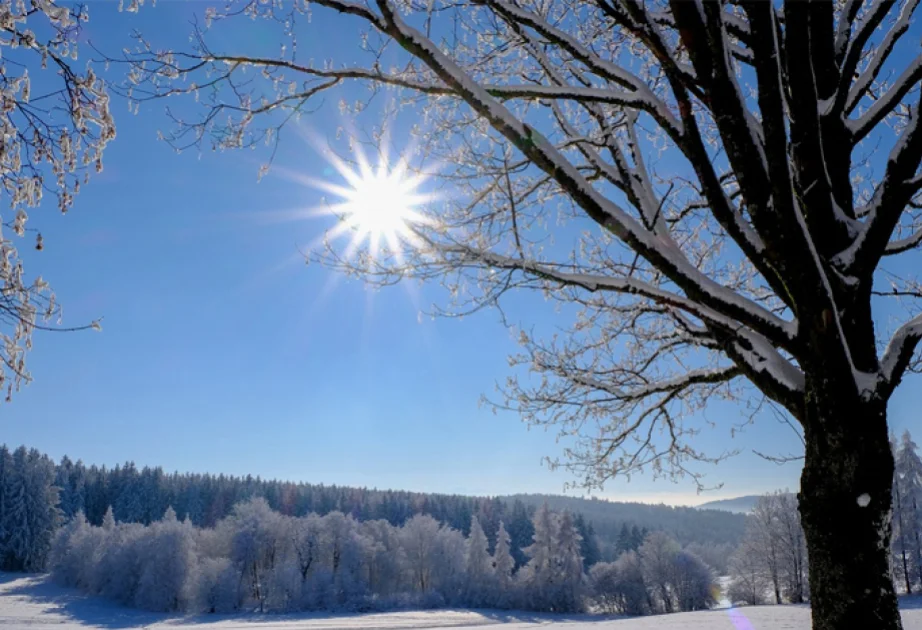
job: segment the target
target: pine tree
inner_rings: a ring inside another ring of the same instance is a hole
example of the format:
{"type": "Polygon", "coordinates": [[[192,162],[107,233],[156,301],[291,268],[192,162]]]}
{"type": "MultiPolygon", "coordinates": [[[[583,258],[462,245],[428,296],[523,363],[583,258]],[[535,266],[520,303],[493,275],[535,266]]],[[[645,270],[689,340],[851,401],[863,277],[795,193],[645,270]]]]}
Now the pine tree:
{"type": "Polygon", "coordinates": [[[615,549],[616,557],[620,557],[624,553],[634,550],[634,540],[631,531],[628,527],[627,523],[623,523],[619,534],[617,540],[615,549]]]}
{"type": "Polygon", "coordinates": [[[488,549],[488,541],[477,516],[471,516],[470,534],[467,540],[466,567],[466,583],[465,594],[468,605],[479,607],[487,605],[489,592],[493,589],[494,575],[492,561],[488,549]]]}
{"type": "Polygon", "coordinates": [[[6,446],[2,445],[0,449],[0,568],[6,567],[9,548],[9,540],[12,525],[10,503],[12,499],[12,487],[13,461],[12,456],[6,446]]]}
{"type": "Polygon", "coordinates": [[[589,567],[596,563],[600,560],[601,553],[593,524],[591,522],[587,522],[582,513],[576,513],[574,521],[578,532],[581,537],[581,543],[580,552],[583,558],[584,571],[588,571],[589,567]]]}
{"type": "Polygon", "coordinates": [[[4,485],[2,489],[4,509],[0,516],[4,540],[3,569],[16,571],[39,571],[44,569],[54,532],[59,523],[58,500],[58,490],[54,483],[54,463],[34,449],[28,451],[24,446],[18,448],[4,466],[9,466],[9,471],[4,473],[4,485]]]}
{"type": "Polygon", "coordinates": [[[510,543],[510,537],[505,528],[503,521],[500,521],[497,532],[493,561],[493,565],[496,578],[496,596],[493,604],[501,608],[509,606],[514,601],[513,586],[513,571],[515,567],[515,561],[511,554],[510,543]]]}
{"type": "Polygon", "coordinates": [[[114,512],[111,505],[107,507],[107,508],[103,517],[101,525],[103,529],[107,531],[111,531],[115,529],[116,525],[116,521],[114,516],[114,512]]]}
{"type": "Polygon", "coordinates": [[[532,544],[523,550],[530,560],[519,572],[524,594],[531,608],[538,610],[553,610],[553,598],[557,583],[556,549],[559,518],[549,508],[545,502],[536,512],[532,520],[534,532],[532,544]]]}
{"type": "Polygon", "coordinates": [[[572,515],[568,512],[564,512],[560,518],[556,534],[555,546],[555,562],[557,573],[556,579],[557,583],[554,595],[554,610],[558,612],[574,612],[580,609],[584,583],[583,560],[581,549],[583,540],[574,522],[572,515]]]}
{"type": "Polygon", "coordinates": [[[516,562],[516,568],[520,567],[524,565],[528,559],[524,550],[530,543],[534,534],[534,528],[532,523],[532,519],[526,506],[520,500],[516,500],[513,504],[511,512],[510,519],[506,521],[507,531],[511,538],[511,552],[516,562]]]}

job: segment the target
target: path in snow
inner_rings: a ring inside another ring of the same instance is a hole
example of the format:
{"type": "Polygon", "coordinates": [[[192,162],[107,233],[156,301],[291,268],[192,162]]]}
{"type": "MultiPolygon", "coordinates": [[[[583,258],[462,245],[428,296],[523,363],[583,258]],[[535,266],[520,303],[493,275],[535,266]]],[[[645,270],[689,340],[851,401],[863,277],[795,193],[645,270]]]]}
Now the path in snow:
{"type": "MultiPolygon", "coordinates": [[[[445,628],[489,630],[483,626],[493,626],[492,630],[527,630],[549,625],[558,626],[552,630],[810,630],[809,608],[801,606],[771,606],[709,611],[638,618],[606,619],[584,615],[562,616],[521,612],[452,610],[381,613],[358,615],[299,614],[295,615],[205,615],[181,617],[145,612],[119,606],[105,600],[84,595],[75,590],[58,587],[43,577],[0,574],[0,629],[45,630],[81,630],[85,629],[122,630],[133,628],[156,630],[418,630],[445,628]]],[[[904,630],[922,630],[922,598],[903,600],[904,630]]]]}

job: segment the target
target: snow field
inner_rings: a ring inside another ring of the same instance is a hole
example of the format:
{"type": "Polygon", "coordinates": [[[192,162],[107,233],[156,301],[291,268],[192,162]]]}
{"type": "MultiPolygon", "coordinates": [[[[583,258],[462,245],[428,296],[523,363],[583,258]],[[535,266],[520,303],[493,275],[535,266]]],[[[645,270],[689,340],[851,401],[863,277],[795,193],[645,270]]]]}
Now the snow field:
{"type": "MultiPolygon", "coordinates": [[[[520,630],[551,626],[548,630],[810,630],[810,612],[807,606],[772,606],[726,609],[635,618],[612,618],[499,611],[443,610],[344,615],[302,613],[291,615],[257,615],[253,614],[180,616],[139,611],[52,584],[45,576],[0,574],[0,628],[31,630],[77,630],[95,628],[110,630],[141,628],[148,630],[422,630],[445,628],[484,628],[490,625],[498,630],[520,630]]],[[[922,597],[903,599],[904,630],[922,630],[922,597]]]]}

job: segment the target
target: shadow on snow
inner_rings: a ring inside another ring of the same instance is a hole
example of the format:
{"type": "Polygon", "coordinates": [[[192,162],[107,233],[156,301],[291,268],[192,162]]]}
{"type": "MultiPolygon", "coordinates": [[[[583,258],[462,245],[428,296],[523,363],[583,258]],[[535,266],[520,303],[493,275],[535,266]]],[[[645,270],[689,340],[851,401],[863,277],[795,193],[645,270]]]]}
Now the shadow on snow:
{"type": "Polygon", "coordinates": [[[115,630],[137,628],[159,623],[179,626],[189,624],[212,624],[231,620],[238,623],[287,622],[333,619],[344,620],[343,627],[349,627],[348,620],[364,621],[354,625],[362,630],[422,630],[421,620],[408,618],[406,624],[394,622],[375,624],[374,616],[404,613],[433,613],[431,628],[444,628],[515,623],[520,624],[545,624],[549,622],[602,622],[626,618],[620,616],[581,614],[562,614],[484,609],[458,609],[454,608],[398,610],[391,610],[357,613],[329,611],[266,614],[254,612],[243,612],[231,614],[184,614],[150,612],[128,607],[103,597],[87,595],[75,589],[56,585],[47,576],[0,573],[0,585],[19,581],[17,585],[4,589],[4,595],[25,598],[30,604],[42,606],[44,613],[62,615],[79,624],[115,630]],[[460,618],[456,620],[438,619],[438,614],[475,613],[482,618],[460,618]]]}

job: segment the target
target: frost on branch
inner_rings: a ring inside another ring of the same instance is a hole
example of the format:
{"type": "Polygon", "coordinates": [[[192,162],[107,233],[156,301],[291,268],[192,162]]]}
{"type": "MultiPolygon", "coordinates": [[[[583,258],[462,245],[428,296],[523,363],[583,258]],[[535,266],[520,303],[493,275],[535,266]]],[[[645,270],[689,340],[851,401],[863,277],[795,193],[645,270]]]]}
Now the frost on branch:
{"type": "MultiPolygon", "coordinates": [[[[316,257],[379,286],[408,279],[440,281],[450,297],[436,311],[454,317],[494,306],[519,336],[523,352],[510,360],[516,373],[502,388],[496,406],[519,411],[531,425],[554,427],[567,445],[568,462],[593,487],[617,473],[696,474],[695,461],[713,461],[724,454],[698,452],[690,439],[707,425],[699,412],[716,397],[764,396],[805,424],[808,389],[822,386],[825,365],[844,366],[846,389],[862,402],[885,400],[917,355],[919,324],[902,325],[884,352],[869,312],[889,295],[875,272],[883,257],[912,254],[922,245],[919,90],[922,73],[917,47],[904,37],[918,3],[863,3],[817,9],[830,28],[809,34],[801,5],[750,4],[571,0],[473,3],[318,0],[314,3],[241,0],[206,12],[186,51],[164,51],[141,37],[121,60],[131,71],[123,90],[136,101],[186,95],[199,109],[169,112],[175,126],[163,136],[176,147],[239,148],[268,144],[269,164],[288,124],[337,97],[343,114],[367,122],[366,107],[377,96],[386,96],[388,120],[373,120],[372,144],[392,121],[411,123],[411,164],[440,166],[427,184],[440,194],[400,248],[344,250],[332,239],[316,257]],[[306,55],[298,42],[311,36],[312,11],[338,12],[357,45],[347,63],[306,55]],[[222,30],[243,16],[278,28],[278,55],[257,54],[237,38],[221,37],[222,30]],[[558,308],[555,326],[533,329],[527,313],[507,311],[509,293],[531,290],[558,308]],[[883,166],[869,157],[876,150],[887,156],[883,166]],[[336,90],[358,82],[367,92],[336,90]],[[824,45],[808,46],[809,37],[825,38],[824,45]]],[[[892,278],[895,295],[912,302],[911,278],[892,278]]]]}
{"type": "Polygon", "coordinates": [[[89,17],[86,6],[62,4],[51,0],[0,0],[0,196],[7,198],[6,211],[0,210],[3,228],[0,232],[0,358],[3,362],[0,381],[8,399],[30,377],[25,364],[25,352],[30,349],[33,330],[45,327],[58,318],[61,312],[48,285],[41,277],[29,279],[17,254],[17,242],[29,232],[36,251],[46,247],[43,237],[31,227],[29,210],[38,207],[49,196],[56,200],[59,211],[66,213],[90,172],[102,170],[102,151],[116,133],[104,83],[88,65],[84,71],[77,70],[79,31],[89,17]],[[35,89],[32,80],[40,75],[49,88],[35,89]]]}

